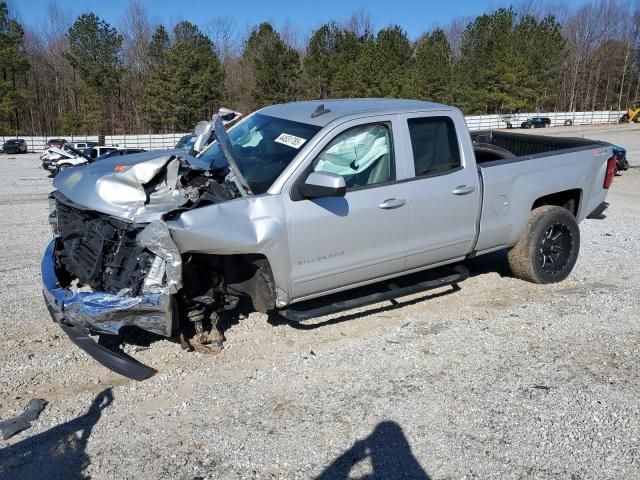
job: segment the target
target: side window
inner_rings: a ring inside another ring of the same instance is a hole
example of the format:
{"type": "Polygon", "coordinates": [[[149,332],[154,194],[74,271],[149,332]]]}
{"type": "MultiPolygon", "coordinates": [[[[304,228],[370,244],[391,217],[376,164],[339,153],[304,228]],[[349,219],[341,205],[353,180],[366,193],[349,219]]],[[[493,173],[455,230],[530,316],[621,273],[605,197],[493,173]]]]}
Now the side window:
{"type": "Polygon", "coordinates": [[[383,183],[395,180],[395,170],[390,126],[384,123],[378,123],[353,127],[337,135],[323,150],[316,158],[313,163],[313,171],[334,173],[344,177],[347,188],[352,188],[383,183]]]}
{"type": "Polygon", "coordinates": [[[407,120],[412,146],[416,177],[429,175],[446,173],[461,166],[460,154],[455,127],[450,117],[428,117],[426,118],[416,118],[407,120]]]}

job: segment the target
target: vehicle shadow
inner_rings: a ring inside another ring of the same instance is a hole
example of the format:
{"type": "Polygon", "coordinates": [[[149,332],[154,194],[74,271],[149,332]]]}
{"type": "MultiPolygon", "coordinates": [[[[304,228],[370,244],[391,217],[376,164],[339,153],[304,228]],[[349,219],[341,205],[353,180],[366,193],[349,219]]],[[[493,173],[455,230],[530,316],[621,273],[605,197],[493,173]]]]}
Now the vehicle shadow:
{"type": "Polygon", "coordinates": [[[430,480],[429,476],[423,469],[413,454],[400,425],[392,421],[386,421],[378,424],[372,433],[363,440],[359,440],[350,448],[337,458],[318,476],[315,480],[345,480],[351,478],[358,478],[362,480],[387,479],[397,479],[430,480]],[[363,476],[351,477],[353,469],[366,469],[371,471],[363,476]],[[366,460],[370,460],[370,469],[360,464],[366,460]]]}
{"type": "Polygon", "coordinates": [[[113,396],[111,388],[107,388],[97,395],[85,414],[70,421],[28,438],[10,446],[0,449],[0,480],[33,480],[45,478],[49,480],[85,480],[91,478],[82,473],[90,463],[90,458],[86,452],[87,443],[93,428],[99,420],[103,410],[113,403],[113,396]]]}
{"type": "Polygon", "coordinates": [[[503,249],[476,257],[465,261],[464,264],[469,270],[471,277],[494,272],[499,274],[502,277],[513,277],[508,261],[508,249],[503,249]]]}

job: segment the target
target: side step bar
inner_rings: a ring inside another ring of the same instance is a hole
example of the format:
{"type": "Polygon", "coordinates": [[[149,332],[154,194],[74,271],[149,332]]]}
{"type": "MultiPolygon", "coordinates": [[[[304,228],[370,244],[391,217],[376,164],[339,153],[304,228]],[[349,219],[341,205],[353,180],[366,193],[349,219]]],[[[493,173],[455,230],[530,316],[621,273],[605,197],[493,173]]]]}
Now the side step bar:
{"type": "MultiPolygon", "coordinates": [[[[326,297],[329,302],[331,298],[340,297],[342,298],[332,303],[312,307],[310,304],[317,304],[321,299],[302,302],[278,311],[281,316],[292,322],[301,322],[311,319],[369,305],[449,285],[453,285],[455,289],[459,288],[457,283],[461,282],[469,277],[469,271],[464,265],[457,265],[452,268],[448,267],[444,272],[440,268],[436,271],[441,272],[439,276],[432,275],[427,279],[423,279],[428,271],[397,278],[376,284],[377,292],[358,295],[364,287],[340,293],[326,297]],[[304,308],[307,304],[310,308],[304,308]]],[[[374,288],[369,285],[369,289],[374,288]]]]}

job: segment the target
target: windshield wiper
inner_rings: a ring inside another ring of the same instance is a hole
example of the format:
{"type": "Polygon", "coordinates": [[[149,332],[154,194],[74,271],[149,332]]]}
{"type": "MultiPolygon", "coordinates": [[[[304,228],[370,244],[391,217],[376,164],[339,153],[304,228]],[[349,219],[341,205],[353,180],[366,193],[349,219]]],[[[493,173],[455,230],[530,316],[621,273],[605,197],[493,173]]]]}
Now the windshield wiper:
{"type": "Polygon", "coordinates": [[[231,142],[223,124],[222,116],[219,114],[215,114],[213,121],[213,128],[220,146],[220,148],[228,163],[230,171],[226,178],[228,181],[233,182],[242,196],[253,195],[250,186],[242,174],[233,156],[231,142]]]}

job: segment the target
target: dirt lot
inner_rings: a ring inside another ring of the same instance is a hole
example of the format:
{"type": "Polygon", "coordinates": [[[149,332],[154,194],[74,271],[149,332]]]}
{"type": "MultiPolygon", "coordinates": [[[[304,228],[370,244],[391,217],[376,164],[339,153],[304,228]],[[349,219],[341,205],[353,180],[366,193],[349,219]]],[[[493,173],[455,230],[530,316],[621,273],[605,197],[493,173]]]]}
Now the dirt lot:
{"type": "Polygon", "coordinates": [[[166,341],[131,347],[136,357],[159,370],[158,375],[140,384],[108,372],[75,347],[51,321],[41,298],[38,261],[49,238],[46,195],[52,189],[36,155],[0,156],[3,176],[0,192],[0,421],[21,412],[30,398],[44,398],[50,403],[32,428],[0,444],[0,479],[91,479],[382,478],[595,478],[640,478],[640,261],[640,126],[549,128],[531,133],[578,135],[609,140],[627,147],[633,168],[617,178],[607,200],[612,204],[604,220],[587,220],[582,225],[582,250],[571,279],[554,286],[536,286],[511,278],[502,253],[469,263],[474,275],[455,292],[445,289],[318,321],[302,329],[255,313],[228,323],[226,349],[216,358],[182,352],[178,344],[166,341]]]}

